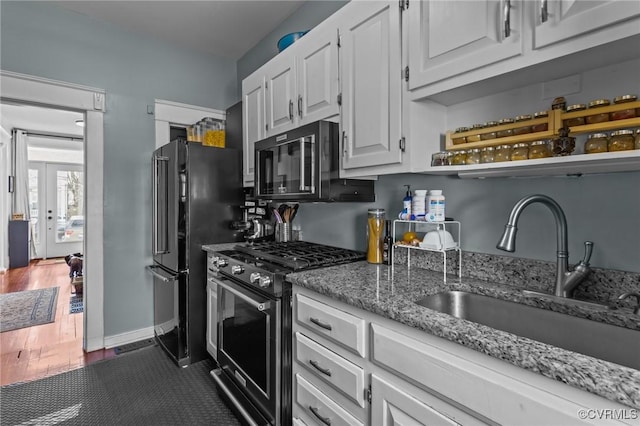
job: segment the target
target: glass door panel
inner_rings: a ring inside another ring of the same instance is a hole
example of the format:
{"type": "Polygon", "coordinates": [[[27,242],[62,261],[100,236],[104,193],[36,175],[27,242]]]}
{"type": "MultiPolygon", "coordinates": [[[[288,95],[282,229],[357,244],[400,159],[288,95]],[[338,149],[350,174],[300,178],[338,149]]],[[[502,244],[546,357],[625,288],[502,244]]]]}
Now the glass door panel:
{"type": "Polygon", "coordinates": [[[59,257],[74,253],[83,252],[84,228],[84,177],[81,165],[59,164],[46,164],[46,197],[47,201],[46,212],[46,257],[59,257]]]}

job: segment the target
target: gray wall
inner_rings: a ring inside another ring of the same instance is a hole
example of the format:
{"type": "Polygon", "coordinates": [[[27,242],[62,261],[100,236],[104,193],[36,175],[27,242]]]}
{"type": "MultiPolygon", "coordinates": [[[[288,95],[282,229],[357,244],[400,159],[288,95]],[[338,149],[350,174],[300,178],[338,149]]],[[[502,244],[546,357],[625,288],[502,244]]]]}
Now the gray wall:
{"type": "Polygon", "coordinates": [[[151,225],[150,174],[149,163],[155,144],[154,115],[147,115],[147,105],[153,105],[156,98],[220,109],[224,109],[238,100],[235,62],[193,52],[133,34],[75,13],[67,11],[47,2],[17,2],[1,1],[1,48],[0,65],[2,69],[106,89],[107,111],[104,117],[104,256],[105,267],[104,288],[104,334],[108,336],[152,326],[152,282],[143,265],[151,263],[150,231],[151,225]]]}

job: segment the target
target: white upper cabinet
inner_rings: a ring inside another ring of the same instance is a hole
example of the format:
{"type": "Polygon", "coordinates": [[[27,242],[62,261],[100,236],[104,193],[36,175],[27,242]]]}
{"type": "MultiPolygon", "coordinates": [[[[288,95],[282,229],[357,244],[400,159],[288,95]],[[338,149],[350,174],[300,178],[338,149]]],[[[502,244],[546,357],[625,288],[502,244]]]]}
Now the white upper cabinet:
{"type": "Polygon", "coordinates": [[[341,117],[342,141],[342,169],[349,169],[402,163],[403,159],[401,116],[402,71],[400,26],[401,12],[397,1],[352,1],[341,9],[342,15],[339,25],[341,43],[340,54],[342,105],[341,117]]]}
{"type": "Polygon", "coordinates": [[[340,114],[339,113],[338,91],[339,87],[338,51],[338,29],[331,25],[323,25],[315,28],[301,39],[297,52],[297,65],[298,87],[296,103],[300,124],[305,124],[340,114]]]}
{"type": "Polygon", "coordinates": [[[331,117],[339,113],[338,96],[338,36],[336,27],[320,24],[267,64],[263,69],[266,81],[266,89],[267,137],[311,122],[331,117]]]}
{"type": "Polygon", "coordinates": [[[266,84],[266,109],[267,123],[266,132],[268,136],[293,128],[297,113],[294,109],[294,99],[296,95],[295,57],[292,55],[292,51],[285,51],[279,55],[276,59],[267,63],[263,68],[266,84]]]}
{"type": "MultiPolygon", "coordinates": [[[[640,16],[640,2],[636,0],[593,0],[589,1],[567,0],[544,0],[539,2],[540,7],[536,11],[533,48],[540,48],[581,35],[597,31],[640,16]]],[[[640,28],[636,28],[636,32],[640,31],[640,28]]]]}
{"type": "Polygon", "coordinates": [[[408,34],[410,78],[409,89],[413,89],[522,54],[522,30],[523,8],[521,3],[515,0],[480,0],[452,1],[436,0],[434,1],[411,1],[408,10],[409,29],[408,34]]]}
{"type": "Polygon", "coordinates": [[[254,144],[265,137],[265,86],[264,75],[261,73],[254,73],[242,81],[243,117],[243,185],[248,186],[252,186],[254,181],[254,144]]]}

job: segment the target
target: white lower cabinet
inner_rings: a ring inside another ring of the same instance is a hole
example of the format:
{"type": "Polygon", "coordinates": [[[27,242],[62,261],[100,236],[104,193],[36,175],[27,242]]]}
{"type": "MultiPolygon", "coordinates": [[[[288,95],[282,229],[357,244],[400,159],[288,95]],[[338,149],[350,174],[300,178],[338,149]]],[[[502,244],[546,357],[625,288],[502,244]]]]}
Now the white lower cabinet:
{"type": "Polygon", "coordinates": [[[217,360],[217,284],[212,278],[208,277],[207,282],[206,296],[207,298],[207,315],[206,338],[206,344],[208,353],[212,356],[214,360],[217,360]]]}
{"type": "Polygon", "coordinates": [[[218,361],[218,286],[212,278],[207,278],[207,350],[214,360],[218,361]]]}
{"type": "Polygon", "coordinates": [[[304,288],[294,285],[293,322],[294,341],[293,413],[294,425],[366,425],[377,426],[400,425],[471,425],[488,424],[533,425],[636,424],[610,419],[580,419],[579,414],[585,410],[631,410],[625,406],[570,386],[400,323],[351,306],[304,288]],[[309,321],[310,317],[320,319],[323,324],[330,324],[334,331],[350,324],[352,338],[341,341],[334,338],[328,330],[309,321]],[[363,351],[354,351],[352,345],[356,340],[362,343],[363,351]],[[365,329],[362,338],[354,330],[365,329]]]}

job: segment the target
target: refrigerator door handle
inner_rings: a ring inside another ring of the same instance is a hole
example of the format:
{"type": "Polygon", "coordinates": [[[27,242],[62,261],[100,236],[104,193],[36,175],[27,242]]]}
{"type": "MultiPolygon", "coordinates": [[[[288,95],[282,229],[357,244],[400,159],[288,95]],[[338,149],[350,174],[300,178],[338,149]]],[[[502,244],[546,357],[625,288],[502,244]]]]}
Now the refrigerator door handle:
{"type": "Polygon", "coordinates": [[[146,270],[152,274],[155,277],[166,283],[170,283],[175,281],[179,278],[179,274],[170,274],[166,272],[158,266],[153,266],[149,265],[151,266],[146,266],[146,270]]]}
{"type": "MultiPolygon", "coordinates": [[[[168,253],[167,242],[167,227],[166,218],[167,214],[165,206],[164,216],[161,217],[162,212],[160,212],[160,181],[161,177],[159,171],[160,165],[163,161],[168,164],[170,158],[162,156],[153,156],[153,174],[152,183],[153,187],[152,192],[152,220],[153,224],[152,237],[152,247],[153,255],[163,254],[168,253]],[[161,232],[164,234],[161,239],[161,232]]],[[[166,204],[167,203],[166,196],[162,201],[166,204]]],[[[166,172],[162,177],[166,178],[166,172]]],[[[164,186],[166,190],[166,182],[164,186]]]]}

